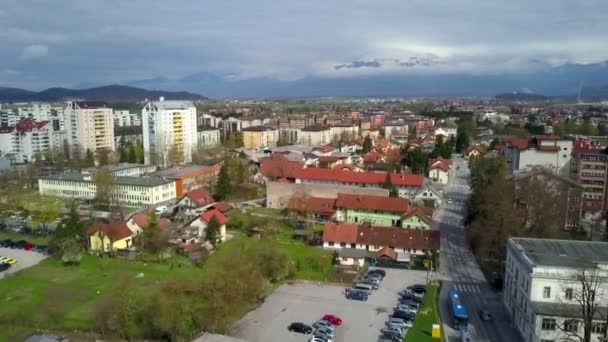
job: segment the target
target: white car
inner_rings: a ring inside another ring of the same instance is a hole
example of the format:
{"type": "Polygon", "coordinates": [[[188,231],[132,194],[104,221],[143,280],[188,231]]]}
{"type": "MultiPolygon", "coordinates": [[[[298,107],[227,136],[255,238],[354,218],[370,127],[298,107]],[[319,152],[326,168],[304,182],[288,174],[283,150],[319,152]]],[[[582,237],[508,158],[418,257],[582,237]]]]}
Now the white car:
{"type": "Polygon", "coordinates": [[[402,339],[405,334],[406,330],[402,329],[398,327],[390,326],[392,327],[389,327],[381,329],[381,332],[382,334],[387,333],[394,333],[398,334],[402,339]]]}
{"type": "Polygon", "coordinates": [[[398,328],[404,330],[406,330],[412,327],[413,326],[413,322],[411,321],[405,321],[401,320],[399,323],[399,321],[391,322],[390,319],[387,323],[387,327],[390,328],[398,328]]]}
{"type": "Polygon", "coordinates": [[[422,298],[423,296],[422,294],[414,292],[413,290],[407,288],[399,292],[400,297],[401,296],[408,295],[414,296],[417,298],[422,298]]]}
{"type": "Polygon", "coordinates": [[[417,308],[414,307],[409,305],[403,304],[398,304],[395,308],[395,310],[399,310],[412,313],[415,314],[417,313],[417,308]]]}
{"type": "Polygon", "coordinates": [[[167,206],[160,206],[155,209],[155,214],[157,215],[161,215],[167,212],[168,210],[167,206]]]}

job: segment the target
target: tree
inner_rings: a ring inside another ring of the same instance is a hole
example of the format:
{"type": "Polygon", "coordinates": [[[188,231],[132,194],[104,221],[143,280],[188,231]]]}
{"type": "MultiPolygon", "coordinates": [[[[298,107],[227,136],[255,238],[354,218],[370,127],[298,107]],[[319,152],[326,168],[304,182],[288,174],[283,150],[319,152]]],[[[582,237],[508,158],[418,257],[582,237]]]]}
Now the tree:
{"type": "Polygon", "coordinates": [[[97,165],[100,166],[104,166],[110,164],[110,159],[112,151],[106,148],[101,148],[96,151],[96,157],[97,165]]]}
{"type": "Polygon", "coordinates": [[[460,128],[458,128],[457,132],[455,145],[455,149],[457,153],[464,153],[464,152],[468,147],[470,143],[468,134],[466,133],[464,129],[460,128]]]}
{"type": "Polygon", "coordinates": [[[221,227],[220,223],[215,215],[213,215],[210,221],[207,226],[206,231],[206,240],[207,240],[214,246],[215,246],[221,242],[221,227]]]}
{"type": "Polygon", "coordinates": [[[372,142],[371,139],[369,135],[367,135],[364,140],[363,143],[362,147],[362,151],[363,153],[367,153],[371,150],[372,146],[372,142]]]}
{"type": "Polygon", "coordinates": [[[95,156],[93,152],[89,149],[87,149],[85,155],[85,160],[84,158],[85,166],[88,167],[94,166],[95,162],[95,156]]]}
{"type": "Polygon", "coordinates": [[[405,156],[403,161],[410,169],[412,173],[417,174],[424,174],[427,166],[427,162],[428,158],[419,147],[409,150],[409,145],[404,150],[405,156]]]}
{"type": "Polygon", "coordinates": [[[383,184],[383,188],[389,190],[389,197],[398,197],[398,191],[394,185],[392,183],[391,179],[390,172],[386,174],[386,176],[385,180],[383,184]]]}
{"type": "Polygon", "coordinates": [[[115,179],[112,173],[109,169],[103,168],[96,173],[93,178],[96,189],[95,202],[99,205],[106,207],[109,209],[113,206],[114,202],[115,179]]]}
{"type": "Polygon", "coordinates": [[[151,253],[156,254],[163,251],[167,247],[168,243],[168,234],[160,228],[157,216],[153,210],[150,214],[148,225],[143,231],[140,241],[140,248],[147,252],[151,253]]]}
{"type": "Polygon", "coordinates": [[[85,225],[81,222],[76,203],[72,203],[69,211],[67,220],[65,224],[59,224],[56,228],[54,234],[49,242],[49,248],[54,254],[63,258],[66,256],[72,259],[79,254],[86,247],[85,236],[85,225]]]}
{"type": "Polygon", "coordinates": [[[228,161],[224,161],[218,175],[218,180],[215,189],[214,198],[219,201],[224,199],[230,194],[232,189],[230,177],[228,170],[228,161]]]}
{"type": "Polygon", "coordinates": [[[136,149],[137,149],[135,145],[131,144],[129,144],[128,149],[126,160],[126,162],[133,163],[137,163],[139,162],[137,153],[136,149]]]}

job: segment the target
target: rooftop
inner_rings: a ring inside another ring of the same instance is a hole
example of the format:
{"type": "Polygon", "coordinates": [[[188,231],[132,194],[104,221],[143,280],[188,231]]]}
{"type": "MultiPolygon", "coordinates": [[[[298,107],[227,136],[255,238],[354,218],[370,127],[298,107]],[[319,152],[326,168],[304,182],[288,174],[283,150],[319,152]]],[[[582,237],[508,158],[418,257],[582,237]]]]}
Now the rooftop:
{"type": "Polygon", "coordinates": [[[275,131],[276,129],[271,127],[265,126],[255,126],[251,127],[243,128],[242,131],[247,132],[260,132],[271,131],[275,131]]]}
{"type": "Polygon", "coordinates": [[[164,101],[159,101],[149,102],[155,106],[160,110],[167,110],[184,109],[188,109],[194,107],[193,103],[191,101],[173,100],[162,100],[164,101]]]}
{"type": "Polygon", "coordinates": [[[199,171],[205,170],[212,166],[217,165],[217,163],[211,163],[207,166],[201,165],[193,165],[181,167],[174,167],[158,171],[153,174],[155,176],[160,177],[175,178],[179,178],[191,173],[199,171]]]}
{"type": "MultiPolygon", "coordinates": [[[[129,185],[136,186],[153,187],[165,184],[168,184],[174,181],[157,177],[114,177],[116,184],[121,185],[129,185]]],[[[45,176],[40,177],[40,179],[53,180],[67,181],[78,182],[93,182],[93,180],[87,175],[79,173],[65,173],[61,174],[57,174],[45,176]]]]}
{"type": "Polygon", "coordinates": [[[546,239],[520,238],[511,238],[509,242],[511,244],[522,253],[536,266],[545,266],[577,268],[596,263],[608,263],[608,243],[604,242],[568,240],[546,239]]]}

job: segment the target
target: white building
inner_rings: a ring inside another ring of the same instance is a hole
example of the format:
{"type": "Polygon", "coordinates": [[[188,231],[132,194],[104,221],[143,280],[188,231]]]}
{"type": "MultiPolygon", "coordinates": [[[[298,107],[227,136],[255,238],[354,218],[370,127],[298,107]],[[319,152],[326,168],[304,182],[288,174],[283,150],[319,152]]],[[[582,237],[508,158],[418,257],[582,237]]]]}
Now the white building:
{"type": "Polygon", "coordinates": [[[179,164],[189,163],[192,159],[192,152],[197,145],[198,137],[197,132],[196,109],[192,102],[188,101],[165,101],[162,97],[159,101],[147,103],[142,110],[142,119],[145,163],[149,164],[154,160],[156,164],[167,166],[171,157],[179,164]],[[169,156],[169,152],[178,154],[174,156],[169,156]]]}
{"type": "Polygon", "coordinates": [[[407,136],[408,134],[409,129],[408,125],[405,121],[401,120],[399,121],[389,122],[385,124],[384,130],[385,138],[385,139],[390,140],[396,135],[399,136],[407,136]]]}
{"type": "Polygon", "coordinates": [[[106,103],[82,102],[70,102],[65,111],[67,131],[67,140],[73,157],[77,152],[83,155],[87,150],[94,152],[104,148],[110,151],[115,151],[113,115],[112,109],[106,103]]]}
{"type": "Polygon", "coordinates": [[[441,135],[447,138],[452,137],[456,137],[457,132],[457,128],[455,127],[437,127],[434,129],[434,133],[435,137],[441,135]]]}
{"type": "Polygon", "coordinates": [[[34,161],[38,158],[44,158],[44,154],[48,152],[51,147],[52,131],[51,126],[48,121],[37,122],[32,119],[22,119],[13,126],[4,126],[0,127],[0,150],[1,154],[11,154],[16,162],[21,163],[34,161]]]}
{"type": "Polygon", "coordinates": [[[582,336],[584,328],[580,313],[582,308],[577,302],[577,298],[581,298],[581,282],[575,279],[583,270],[597,279],[603,278],[595,290],[595,302],[598,308],[592,327],[591,341],[599,341],[600,332],[606,329],[605,320],[600,318],[600,313],[606,315],[608,300],[608,284],[605,280],[608,275],[608,243],[586,241],[512,238],[507,243],[503,301],[516,329],[524,342],[577,341],[572,335],[582,336]]]}
{"type": "MultiPolygon", "coordinates": [[[[130,207],[155,207],[161,205],[166,205],[174,203],[176,196],[176,192],[175,181],[173,180],[156,177],[114,177],[115,184],[114,188],[111,192],[115,202],[120,205],[130,207]]],[[[41,177],[38,181],[39,191],[40,195],[48,195],[84,201],[90,201],[94,199],[96,194],[96,187],[91,173],[86,172],[84,173],[70,173],[53,175],[41,177]]]]}
{"type": "Polygon", "coordinates": [[[573,145],[571,140],[562,139],[557,136],[538,136],[524,144],[522,139],[517,139],[518,143],[514,144],[507,141],[508,147],[507,153],[511,163],[512,171],[521,170],[531,166],[543,166],[557,173],[565,175],[569,174],[569,169],[573,145]]]}
{"type": "Polygon", "coordinates": [[[304,145],[315,146],[321,146],[329,144],[332,142],[332,138],[331,129],[326,126],[314,125],[316,126],[309,126],[302,129],[300,133],[300,139],[299,143],[304,145]]]}
{"type": "Polygon", "coordinates": [[[141,113],[132,113],[128,110],[113,110],[114,124],[120,127],[141,126],[142,122],[141,121],[141,113]]]}
{"type": "Polygon", "coordinates": [[[359,133],[359,128],[357,125],[349,124],[337,124],[330,127],[330,131],[331,139],[336,142],[341,141],[351,141],[358,137],[359,133]]]}
{"type": "Polygon", "coordinates": [[[288,128],[280,128],[279,131],[279,144],[284,145],[288,145],[297,144],[299,141],[301,133],[301,129],[297,128],[292,128],[286,127],[288,128]]]}
{"type": "Polygon", "coordinates": [[[200,126],[197,128],[198,142],[198,146],[215,146],[220,144],[220,132],[217,128],[209,126],[200,126]]]}

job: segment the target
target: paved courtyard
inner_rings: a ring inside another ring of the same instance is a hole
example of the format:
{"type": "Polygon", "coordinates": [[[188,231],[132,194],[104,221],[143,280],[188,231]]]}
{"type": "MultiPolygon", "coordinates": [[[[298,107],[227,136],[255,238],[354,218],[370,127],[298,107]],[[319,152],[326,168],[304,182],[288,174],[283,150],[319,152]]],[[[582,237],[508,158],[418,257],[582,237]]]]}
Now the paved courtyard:
{"type": "Polygon", "coordinates": [[[336,342],[359,341],[377,341],[381,330],[397,302],[398,292],[405,287],[414,284],[425,283],[427,272],[391,269],[385,269],[387,274],[379,289],[374,291],[366,302],[348,300],[344,296],[344,287],[326,285],[306,284],[283,285],[274,291],[261,306],[250,312],[233,326],[231,335],[253,342],[282,341],[308,341],[310,335],[292,333],[287,330],[287,326],[292,322],[302,322],[310,325],[326,314],[333,314],[343,319],[343,323],[336,331],[336,342]]]}
{"type": "Polygon", "coordinates": [[[17,260],[17,263],[13,264],[11,268],[7,270],[0,273],[0,280],[7,275],[17,272],[23,269],[28,268],[37,264],[48,257],[41,253],[31,251],[27,251],[19,249],[13,249],[0,247],[0,256],[11,258],[17,260]]]}

